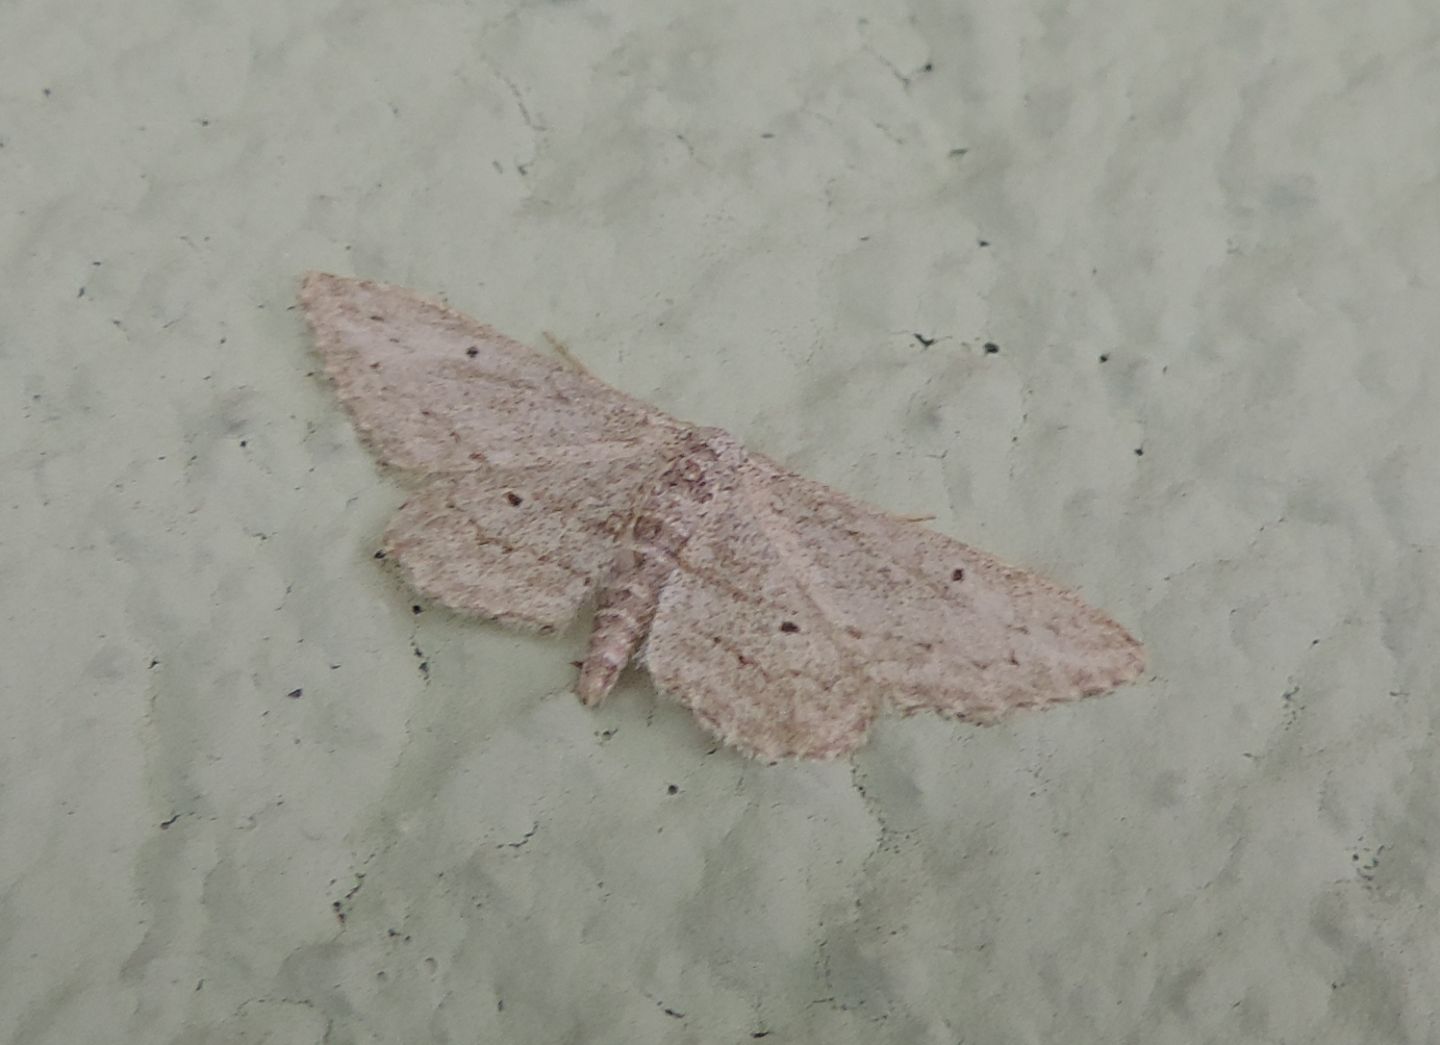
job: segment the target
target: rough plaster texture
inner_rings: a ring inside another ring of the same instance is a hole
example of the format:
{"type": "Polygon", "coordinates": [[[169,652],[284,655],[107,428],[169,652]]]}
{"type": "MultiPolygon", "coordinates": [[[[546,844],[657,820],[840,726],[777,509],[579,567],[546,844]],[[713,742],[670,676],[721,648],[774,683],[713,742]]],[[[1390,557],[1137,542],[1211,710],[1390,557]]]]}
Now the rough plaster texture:
{"type": "Polygon", "coordinates": [[[716,4],[12,0],[0,6],[0,680],[0,1039],[12,1042],[737,1042],[1433,1042],[1440,953],[1437,529],[1440,9],[1427,0],[1363,5],[980,2],[716,4]],[[766,767],[722,751],[637,677],[592,713],[567,693],[583,632],[528,638],[423,609],[370,556],[403,491],[380,477],[321,379],[293,304],[297,274],[314,267],[426,288],[532,344],[549,329],[604,379],[676,415],[725,428],[786,465],[1078,587],[1147,642],[1152,678],[1119,694],[983,729],[923,717],[882,722],[854,762],[766,767]]]}

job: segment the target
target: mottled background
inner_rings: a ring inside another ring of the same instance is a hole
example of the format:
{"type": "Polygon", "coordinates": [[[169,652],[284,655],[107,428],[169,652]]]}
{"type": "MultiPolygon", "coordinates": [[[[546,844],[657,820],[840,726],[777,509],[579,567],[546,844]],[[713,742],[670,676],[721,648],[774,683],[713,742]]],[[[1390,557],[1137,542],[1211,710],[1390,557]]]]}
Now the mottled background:
{"type": "Polygon", "coordinates": [[[549,3],[7,0],[0,7],[0,681],[0,1038],[8,1042],[269,1042],[1379,1043],[1436,1041],[1440,953],[1437,532],[1440,420],[1440,9],[1430,0],[1340,3],[948,2],[549,3]],[[314,267],[422,287],[534,344],[548,329],[612,384],[688,419],[723,426],[789,465],[1079,587],[1148,642],[1151,675],[1123,693],[980,730],[927,717],[884,722],[852,764],[763,766],[720,750],[637,675],[593,714],[567,693],[582,636],[522,637],[420,605],[370,555],[402,490],[377,472],[321,378],[292,302],[298,274],[314,267]]]}

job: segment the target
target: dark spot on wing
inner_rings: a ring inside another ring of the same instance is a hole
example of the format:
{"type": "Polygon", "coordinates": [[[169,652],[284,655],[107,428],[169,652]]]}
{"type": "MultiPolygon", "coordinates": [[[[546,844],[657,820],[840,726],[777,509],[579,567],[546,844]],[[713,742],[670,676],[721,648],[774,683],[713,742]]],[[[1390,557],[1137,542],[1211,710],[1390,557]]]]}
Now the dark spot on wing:
{"type": "Polygon", "coordinates": [[[507,491],[506,498],[509,504],[513,506],[520,506],[523,502],[523,498],[512,491],[507,491]]]}
{"type": "Polygon", "coordinates": [[[800,629],[798,625],[791,621],[783,621],[779,626],[779,631],[786,633],[797,633],[800,629]]]}
{"type": "Polygon", "coordinates": [[[957,581],[955,582],[963,581],[965,576],[965,572],[963,568],[957,567],[952,572],[951,577],[952,581],[957,581]]]}
{"type": "Polygon", "coordinates": [[[468,358],[475,358],[479,355],[479,350],[477,346],[471,345],[464,351],[468,358]]]}

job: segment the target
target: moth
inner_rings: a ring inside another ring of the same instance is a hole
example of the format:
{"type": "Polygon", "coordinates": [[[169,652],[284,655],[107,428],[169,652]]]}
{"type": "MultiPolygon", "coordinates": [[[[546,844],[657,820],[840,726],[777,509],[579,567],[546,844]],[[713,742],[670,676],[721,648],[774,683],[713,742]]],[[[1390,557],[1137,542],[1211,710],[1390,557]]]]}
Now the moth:
{"type": "Polygon", "coordinates": [[[861,502],[748,451],[726,431],[681,422],[596,379],[409,290],[313,272],[304,278],[300,300],[324,364],[359,433],[383,463],[408,474],[415,488],[384,534],[383,548],[417,591],[457,611],[543,631],[559,630],[593,603],[593,621],[575,692],[587,706],[601,702],[631,661],[643,663],[658,689],[680,701],[719,740],[757,758],[831,758],[856,748],[882,709],[908,714],[927,709],[981,724],[1007,713],[1105,692],[1135,679],[1145,666],[1141,646],[1122,626],[1069,591],[919,524],[861,502]]]}

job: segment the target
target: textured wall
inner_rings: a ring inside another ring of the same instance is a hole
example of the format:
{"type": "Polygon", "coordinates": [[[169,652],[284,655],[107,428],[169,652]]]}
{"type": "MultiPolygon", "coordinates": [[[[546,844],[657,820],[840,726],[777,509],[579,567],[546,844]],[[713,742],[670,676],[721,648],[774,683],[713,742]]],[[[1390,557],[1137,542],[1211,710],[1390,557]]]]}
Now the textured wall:
{"type": "Polygon", "coordinates": [[[1419,0],[1352,5],[982,2],[460,3],[12,0],[0,6],[0,865],[0,1039],[20,1044],[84,1042],[984,1042],[1421,1042],[1435,1040],[1440,948],[1437,551],[1440,330],[1440,8],[1419,0]],[[1075,586],[1146,640],[1151,675],[1120,694],[979,729],[925,717],[884,721],[853,763],[765,766],[720,750],[637,675],[592,713],[568,693],[584,636],[522,637],[418,603],[370,554],[403,489],[376,471],[316,369],[294,302],[298,273],[316,267],[421,287],[535,345],[550,330],[604,379],[683,418],[721,426],[790,466],[1075,586]]]}

